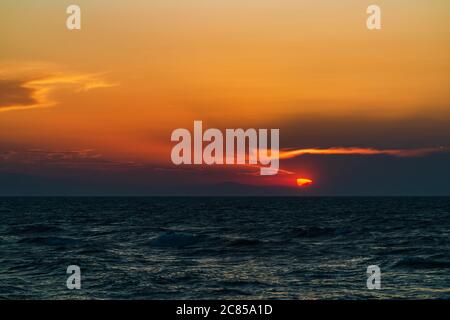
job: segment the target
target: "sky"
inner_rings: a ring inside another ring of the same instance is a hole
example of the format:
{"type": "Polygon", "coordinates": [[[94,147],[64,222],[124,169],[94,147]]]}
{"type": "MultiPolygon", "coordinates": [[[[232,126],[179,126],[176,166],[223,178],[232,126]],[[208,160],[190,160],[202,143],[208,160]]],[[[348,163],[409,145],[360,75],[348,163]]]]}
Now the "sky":
{"type": "Polygon", "coordinates": [[[118,1],[94,0],[62,1],[2,0],[0,4],[0,195],[225,195],[229,194],[350,195],[450,195],[450,90],[450,3],[445,0],[400,0],[394,1],[336,0],[152,0],[118,1]],[[280,128],[280,148],[286,156],[282,157],[278,176],[262,177],[250,166],[174,166],[171,162],[171,132],[178,128],[193,129],[193,120],[202,120],[205,128],[280,128]],[[375,2],[382,9],[382,30],[370,31],[366,28],[366,8],[375,2]],[[81,7],[82,29],[69,31],[65,26],[67,6],[75,3],[81,7]],[[308,187],[300,188],[295,184],[299,177],[314,180],[308,187]]]}

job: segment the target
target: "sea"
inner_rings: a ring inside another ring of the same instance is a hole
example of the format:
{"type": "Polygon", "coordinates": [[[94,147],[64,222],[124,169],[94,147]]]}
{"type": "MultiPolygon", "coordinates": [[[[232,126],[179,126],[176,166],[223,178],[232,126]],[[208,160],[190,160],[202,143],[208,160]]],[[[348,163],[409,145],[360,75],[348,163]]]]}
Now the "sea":
{"type": "Polygon", "coordinates": [[[450,197],[341,197],[140,197],[11,197],[2,197],[0,201],[0,299],[241,299],[245,300],[258,299],[450,299],[450,197]],[[67,281],[71,274],[66,271],[73,264],[81,269],[80,289],[68,289],[67,281]],[[373,267],[378,268],[379,289],[370,286],[373,267]]]}

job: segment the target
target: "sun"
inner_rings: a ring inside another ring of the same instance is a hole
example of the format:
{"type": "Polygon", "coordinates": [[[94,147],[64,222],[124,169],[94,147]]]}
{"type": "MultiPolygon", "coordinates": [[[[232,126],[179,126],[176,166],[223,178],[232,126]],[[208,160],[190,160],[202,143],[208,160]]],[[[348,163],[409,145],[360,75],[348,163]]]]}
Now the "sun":
{"type": "Polygon", "coordinates": [[[314,182],[310,179],[304,178],[299,178],[295,181],[297,181],[297,185],[300,187],[305,187],[309,186],[314,182]]]}

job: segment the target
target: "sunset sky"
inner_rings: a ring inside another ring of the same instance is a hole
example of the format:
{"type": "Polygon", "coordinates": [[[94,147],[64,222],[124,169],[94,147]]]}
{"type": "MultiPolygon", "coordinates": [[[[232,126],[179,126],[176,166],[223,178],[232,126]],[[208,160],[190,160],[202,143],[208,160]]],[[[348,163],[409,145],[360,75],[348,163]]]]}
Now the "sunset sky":
{"type": "Polygon", "coordinates": [[[215,187],[218,194],[228,192],[230,182],[282,190],[290,186],[301,195],[450,195],[450,23],[450,2],[446,0],[403,0],[389,1],[341,0],[145,0],[125,1],[1,0],[0,10],[0,195],[60,194],[64,195],[95,194],[151,195],[156,194],[200,194],[215,187]],[[279,176],[260,177],[252,167],[175,167],[170,160],[170,133],[177,128],[192,129],[194,120],[201,120],[207,128],[279,128],[283,153],[279,176]],[[366,27],[366,7],[375,3],[382,8],[382,31],[369,31],[366,27]],[[69,31],[65,25],[67,6],[75,3],[82,8],[82,30],[69,31]],[[297,188],[297,178],[313,179],[313,183],[306,188],[297,188]]]}

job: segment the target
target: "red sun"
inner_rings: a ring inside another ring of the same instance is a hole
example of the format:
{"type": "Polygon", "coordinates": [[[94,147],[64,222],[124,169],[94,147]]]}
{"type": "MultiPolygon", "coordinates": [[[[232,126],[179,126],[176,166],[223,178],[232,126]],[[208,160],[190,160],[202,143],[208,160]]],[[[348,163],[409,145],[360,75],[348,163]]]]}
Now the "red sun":
{"type": "Polygon", "coordinates": [[[311,179],[303,178],[298,178],[297,181],[297,185],[300,187],[306,187],[312,185],[313,181],[311,179]]]}

